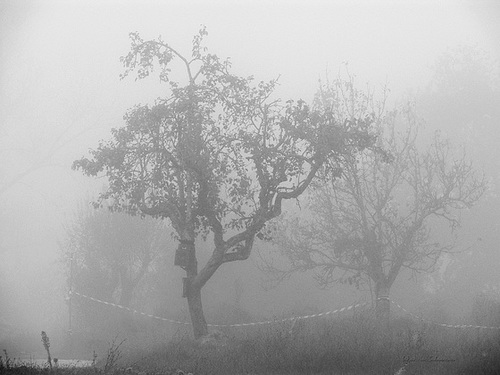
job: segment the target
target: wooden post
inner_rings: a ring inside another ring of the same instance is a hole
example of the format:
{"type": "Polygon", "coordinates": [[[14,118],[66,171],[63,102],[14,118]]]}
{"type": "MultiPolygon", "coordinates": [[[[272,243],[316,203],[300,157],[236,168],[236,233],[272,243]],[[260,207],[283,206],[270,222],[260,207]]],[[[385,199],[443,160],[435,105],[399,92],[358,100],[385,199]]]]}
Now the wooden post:
{"type": "Polygon", "coordinates": [[[70,271],[69,290],[68,311],[69,315],[68,320],[69,327],[68,332],[71,337],[72,333],[72,303],[73,283],[73,267],[74,253],[72,253],[70,259],[70,271]]]}

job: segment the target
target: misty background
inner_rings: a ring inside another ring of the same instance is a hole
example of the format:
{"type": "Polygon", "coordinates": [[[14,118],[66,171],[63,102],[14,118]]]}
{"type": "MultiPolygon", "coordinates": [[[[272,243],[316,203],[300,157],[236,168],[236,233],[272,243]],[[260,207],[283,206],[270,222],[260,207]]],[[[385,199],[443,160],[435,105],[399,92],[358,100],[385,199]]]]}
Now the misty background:
{"type": "MultiPolygon", "coordinates": [[[[93,2],[71,1],[1,1],[0,9],[0,221],[0,338],[33,332],[36,343],[40,330],[64,332],[68,329],[68,270],[63,261],[68,231],[81,205],[96,198],[106,181],[89,178],[70,168],[73,161],[85,155],[103,139],[109,139],[110,128],[123,126],[123,115],[132,105],[150,103],[169,89],[153,76],[146,80],[118,79],[124,68],[118,59],[129,51],[129,32],[138,31],[145,40],[162,36],[170,45],[189,55],[192,37],[203,24],[207,27],[206,45],[220,57],[230,57],[234,73],[243,76],[253,75],[258,81],[280,77],[275,97],[312,100],[320,79],[351,73],[360,88],[368,86],[380,95],[386,85],[390,89],[388,107],[411,98],[425,122],[427,135],[438,128],[457,145],[464,145],[476,168],[483,170],[490,181],[489,191],[474,209],[464,215],[459,244],[463,253],[442,258],[435,273],[416,278],[403,274],[394,287],[393,298],[414,311],[423,311],[437,300],[454,313],[468,309],[474,297],[484,291],[500,299],[500,218],[499,177],[500,143],[499,23],[500,7],[493,1],[308,1],[211,1],[115,1],[93,2]]],[[[318,288],[309,274],[298,274],[271,290],[259,268],[259,253],[267,244],[258,242],[250,260],[225,265],[208,283],[203,296],[209,322],[216,317],[222,306],[237,304],[256,317],[329,310],[371,298],[369,291],[341,285],[324,290],[318,288]]],[[[172,241],[163,251],[162,312],[187,319],[186,305],[182,295],[182,271],[172,265],[176,244],[172,241]]],[[[202,264],[208,247],[198,246],[202,264]]]]}

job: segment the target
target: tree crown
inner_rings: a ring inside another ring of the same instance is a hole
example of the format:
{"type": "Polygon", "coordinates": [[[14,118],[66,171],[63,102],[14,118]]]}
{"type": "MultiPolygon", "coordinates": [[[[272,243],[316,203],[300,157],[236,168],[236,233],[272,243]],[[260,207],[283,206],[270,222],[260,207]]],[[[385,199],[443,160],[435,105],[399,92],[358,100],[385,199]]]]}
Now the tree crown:
{"type": "Polygon", "coordinates": [[[327,109],[309,107],[303,100],[282,102],[270,99],[277,81],[253,83],[253,77],[243,78],[230,73],[230,64],[207,52],[201,43],[207,32],[203,29],[194,37],[192,59],[185,58],[161,39],[144,42],[136,33],[131,34],[131,51],[122,60],[126,69],[123,77],[136,69],[138,80],[147,77],[153,69],[156,59],[160,67],[160,79],[170,83],[171,93],[169,97],[157,100],[154,105],[137,106],[126,112],[124,127],[113,129],[111,141],[100,143],[97,149],[91,151],[91,158],[83,158],[74,162],[72,167],[92,176],[103,174],[109,179],[109,188],[99,199],[113,201],[113,208],[138,214],[169,218],[178,234],[186,230],[213,231],[221,244],[223,233],[229,229],[243,230],[242,235],[233,240],[233,244],[254,236],[270,218],[280,215],[282,199],[296,198],[303,192],[326,161],[339,168],[331,170],[338,174],[345,157],[372,145],[376,138],[370,127],[374,117],[350,118],[340,121],[327,109]],[[188,83],[182,87],[170,80],[170,65],[176,57],[184,65],[188,83]]]}

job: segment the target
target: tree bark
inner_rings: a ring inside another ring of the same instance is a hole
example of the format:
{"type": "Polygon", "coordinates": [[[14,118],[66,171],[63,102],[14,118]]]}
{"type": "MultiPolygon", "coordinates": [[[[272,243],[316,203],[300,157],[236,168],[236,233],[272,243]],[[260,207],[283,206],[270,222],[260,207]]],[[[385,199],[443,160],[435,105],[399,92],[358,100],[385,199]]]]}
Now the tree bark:
{"type": "Polygon", "coordinates": [[[390,286],[383,276],[375,282],[375,294],[376,298],[375,307],[376,317],[381,324],[385,326],[386,325],[388,326],[390,315],[390,301],[389,297],[390,293],[390,286]]]}
{"type": "Polygon", "coordinates": [[[202,303],[201,292],[201,288],[188,288],[187,298],[189,311],[193,328],[194,339],[198,339],[208,334],[208,330],[207,323],[204,316],[202,303]]]}
{"type": "Polygon", "coordinates": [[[180,265],[186,272],[186,278],[184,279],[183,292],[183,296],[187,298],[189,312],[193,329],[194,338],[198,339],[208,334],[208,329],[206,320],[204,316],[202,303],[201,292],[203,285],[199,285],[194,282],[198,274],[198,270],[194,240],[186,239],[182,239],[179,250],[185,252],[184,256],[180,257],[180,265]]]}

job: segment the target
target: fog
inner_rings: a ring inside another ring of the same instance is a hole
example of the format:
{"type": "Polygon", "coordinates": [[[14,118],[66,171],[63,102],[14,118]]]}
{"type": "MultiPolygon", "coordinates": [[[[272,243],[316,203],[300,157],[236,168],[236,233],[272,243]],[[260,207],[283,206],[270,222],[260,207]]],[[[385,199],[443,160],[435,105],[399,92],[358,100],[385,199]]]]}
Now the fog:
{"type": "MultiPolygon", "coordinates": [[[[236,1],[18,1],[0,0],[0,258],[0,341],[26,334],[39,346],[39,331],[63,335],[68,329],[67,283],[68,271],[62,262],[67,229],[74,219],[79,205],[96,198],[107,181],[88,177],[70,168],[73,161],[87,155],[103,139],[110,139],[110,128],[122,126],[125,111],[137,103],[151,103],[158,97],[168,94],[168,88],[153,75],[146,80],[118,79],[124,68],[118,59],[130,49],[128,33],[136,31],[146,40],[161,36],[171,45],[189,56],[192,38],[203,24],[208,29],[206,44],[212,53],[231,59],[233,72],[241,76],[253,75],[257,81],[280,78],[275,96],[284,100],[301,98],[310,103],[318,87],[318,80],[349,73],[361,88],[368,86],[379,95],[386,85],[390,90],[388,107],[414,94],[422,108],[421,117],[427,116],[427,130],[440,129],[458,144],[465,144],[476,167],[484,170],[491,183],[487,195],[471,213],[464,214],[460,237],[463,253],[443,258],[437,271],[431,275],[420,275],[415,282],[409,275],[400,277],[393,293],[394,298],[415,308],[441,291],[451,309],[468,309],[473,296],[485,289],[500,290],[498,240],[498,202],[498,139],[499,111],[472,114],[487,120],[469,134],[455,132],[448,117],[451,107],[434,108],[429,90],[439,59],[458,48],[472,46],[487,55],[492,77],[498,77],[500,50],[500,7],[493,1],[236,1]],[[462,277],[465,281],[470,288],[460,288],[462,277]]],[[[257,242],[249,261],[224,264],[202,291],[208,321],[215,317],[224,304],[230,305],[235,301],[236,281],[242,282],[241,307],[257,318],[267,319],[275,315],[326,311],[369,299],[369,291],[341,285],[324,290],[318,288],[310,274],[299,274],[271,289],[267,288],[266,276],[259,271],[259,251],[267,245],[257,242]]],[[[172,241],[166,252],[166,273],[163,283],[170,286],[162,297],[168,313],[188,319],[186,301],[182,297],[182,270],[173,266],[176,244],[172,241]]],[[[201,264],[211,246],[199,246],[201,264]]]]}

